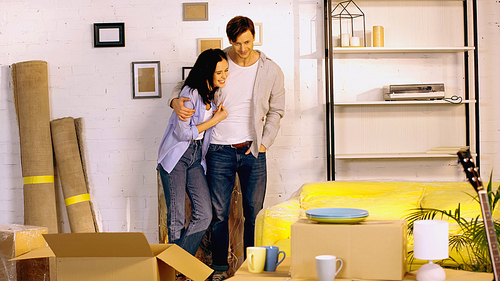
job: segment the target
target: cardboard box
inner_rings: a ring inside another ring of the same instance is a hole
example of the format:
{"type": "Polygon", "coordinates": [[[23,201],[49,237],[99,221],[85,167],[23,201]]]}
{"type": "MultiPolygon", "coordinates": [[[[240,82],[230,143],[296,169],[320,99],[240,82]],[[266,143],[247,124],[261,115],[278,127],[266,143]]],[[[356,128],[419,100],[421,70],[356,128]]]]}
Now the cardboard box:
{"type": "Polygon", "coordinates": [[[337,277],[342,278],[390,280],[402,280],[407,270],[407,222],[402,220],[392,221],[367,221],[356,224],[321,224],[306,220],[301,220],[291,225],[291,274],[292,278],[309,278],[316,279],[315,255],[333,255],[343,260],[343,266],[337,277]]]}
{"type": "Polygon", "coordinates": [[[49,280],[50,275],[49,268],[49,261],[47,258],[30,261],[9,261],[11,259],[35,249],[47,245],[42,235],[49,232],[47,227],[30,226],[13,224],[0,225],[0,280],[6,280],[10,281],[21,280],[49,280]]]}
{"type": "Polygon", "coordinates": [[[203,281],[209,277],[212,272],[210,268],[178,246],[173,244],[149,244],[143,233],[71,233],[67,234],[47,234],[43,235],[49,246],[35,250],[14,259],[19,260],[51,256],[56,257],[57,265],[57,281],[70,280],[74,281],[81,280],[118,280],[122,281],[129,280],[150,280],[175,281],[175,271],[178,271],[194,281],[203,281]]]}

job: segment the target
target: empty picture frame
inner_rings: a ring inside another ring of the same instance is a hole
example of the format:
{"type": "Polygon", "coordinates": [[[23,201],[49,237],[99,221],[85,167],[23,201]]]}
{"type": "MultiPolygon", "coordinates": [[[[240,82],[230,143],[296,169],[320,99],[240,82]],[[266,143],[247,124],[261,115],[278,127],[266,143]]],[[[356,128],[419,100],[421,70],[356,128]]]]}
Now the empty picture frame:
{"type": "Polygon", "coordinates": [[[254,44],[255,46],[259,46],[263,45],[263,23],[256,23],[254,24],[255,30],[255,39],[254,44]]]}
{"type": "Polygon", "coordinates": [[[189,73],[193,67],[182,67],[182,80],[184,80],[188,77],[189,73]]]}
{"type": "Polygon", "coordinates": [[[208,2],[200,2],[198,3],[183,3],[183,21],[208,21],[208,2]]]}
{"type": "Polygon", "coordinates": [[[160,61],[144,61],[142,62],[132,62],[133,91],[133,99],[146,98],[161,98],[161,91],[160,68],[160,61]]]}
{"type": "Polygon", "coordinates": [[[125,47],[125,32],[124,23],[122,22],[120,23],[94,23],[94,47],[125,47]]]}
{"type": "Polygon", "coordinates": [[[199,38],[198,41],[198,55],[200,54],[204,51],[208,49],[214,49],[219,48],[217,49],[222,49],[222,44],[223,38],[199,38]]]}

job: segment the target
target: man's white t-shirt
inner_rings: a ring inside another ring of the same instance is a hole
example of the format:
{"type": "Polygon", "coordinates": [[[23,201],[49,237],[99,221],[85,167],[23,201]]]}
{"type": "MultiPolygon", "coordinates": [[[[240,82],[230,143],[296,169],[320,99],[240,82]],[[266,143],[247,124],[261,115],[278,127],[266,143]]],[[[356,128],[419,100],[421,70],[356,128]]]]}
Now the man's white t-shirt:
{"type": "MultiPolygon", "coordinates": [[[[213,111],[210,105],[210,108],[205,110],[205,113],[204,118],[202,123],[204,123],[210,120],[213,116],[213,111]]],[[[204,131],[200,133],[199,133],[198,137],[194,140],[200,140],[204,138],[205,131],[204,131]]]]}
{"type": "Polygon", "coordinates": [[[227,118],[218,123],[214,128],[211,143],[225,145],[241,143],[247,141],[253,141],[255,137],[253,136],[252,123],[253,114],[252,109],[252,99],[254,84],[258,67],[258,61],[252,65],[247,67],[242,67],[236,64],[230,59],[228,54],[229,74],[225,87],[220,89],[220,94],[217,99],[217,104],[222,103],[228,113],[227,118]]]}

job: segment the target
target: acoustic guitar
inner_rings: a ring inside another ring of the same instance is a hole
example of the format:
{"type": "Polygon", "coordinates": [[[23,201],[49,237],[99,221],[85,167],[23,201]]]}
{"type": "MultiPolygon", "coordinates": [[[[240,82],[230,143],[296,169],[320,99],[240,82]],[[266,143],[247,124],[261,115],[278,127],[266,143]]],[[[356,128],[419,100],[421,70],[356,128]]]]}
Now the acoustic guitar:
{"type": "Polygon", "coordinates": [[[482,182],[478,174],[478,169],[476,168],[470,153],[470,149],[465,150],[461,150],[457,153],[459,160],[462,165],[468,180],[477,192],[479,198],[484,225],[488,243],[491,262],[493,270],[494,281],[500,281],[500,277],[499,273],[500,267],[500,256],[498,242],[492,217],[490,205],[488,197],[487,190],[483,187],[482,182]]]}

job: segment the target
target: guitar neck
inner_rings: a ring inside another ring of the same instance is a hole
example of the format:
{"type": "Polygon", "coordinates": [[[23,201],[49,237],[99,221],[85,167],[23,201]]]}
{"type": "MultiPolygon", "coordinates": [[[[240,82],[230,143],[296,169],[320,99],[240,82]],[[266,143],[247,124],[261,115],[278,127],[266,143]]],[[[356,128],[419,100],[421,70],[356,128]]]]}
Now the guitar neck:
{"type": "Polygon", "coordinates": [[[486,234],[488,242],[489,250],[493,271],[494,276],[494,280],[500,281],[500,256],[497,237],[491,213],[488,196],[486,190],[480,190],[478,192],[484,224],[486,234]]]}

